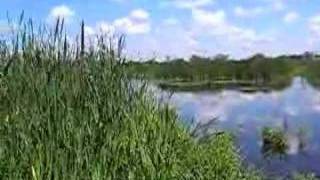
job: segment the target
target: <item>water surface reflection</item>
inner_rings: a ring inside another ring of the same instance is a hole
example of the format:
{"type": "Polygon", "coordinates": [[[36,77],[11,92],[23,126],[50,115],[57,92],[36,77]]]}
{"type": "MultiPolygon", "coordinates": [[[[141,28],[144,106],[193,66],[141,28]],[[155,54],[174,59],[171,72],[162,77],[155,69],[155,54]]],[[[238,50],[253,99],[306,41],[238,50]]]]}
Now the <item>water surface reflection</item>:
{"type": "MultiPolygon", "coordinates": [[[[169,103],[175,107],[182,118],[187,124],[194,120],[200,123],[204,123],[214,118],[218,119],[215,128],[230,131],[237,135],[237,143],[244,158],[246,163],[262,169],[271,174],[280,175],[287,175],[293,172],[314,172],[320,176],[320,133],[320,97],[320,92],[308,83],[303,78],[295,78],[292,83],[291,86],[282,91],[258,92],[248,94],[234,90],[223,90],[219,92],[206,91],[198,92],[174,92],[169,99],[169,103]],[[285,135],[288,142],[288,148],[281,156],[263,153],[266,151],[261,138],[262,129],[267,126],[270,127],[280,127],[285,130],[285,135]]],[[[168,94],[167,92],[161,92],[162,97],[168,94]]]]}

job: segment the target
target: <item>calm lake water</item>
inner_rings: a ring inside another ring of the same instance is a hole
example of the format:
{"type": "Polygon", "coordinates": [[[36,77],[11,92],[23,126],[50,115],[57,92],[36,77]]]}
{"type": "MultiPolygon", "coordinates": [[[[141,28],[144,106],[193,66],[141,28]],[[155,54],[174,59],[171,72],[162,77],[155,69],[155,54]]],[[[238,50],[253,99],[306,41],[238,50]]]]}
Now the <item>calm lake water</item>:
{"type": "Polygon", "coordinates": [[[196,92],[174,92],[173,94],[166,92],[160,92],[162,99],[167,99],[168,102],[177,109],[180,116],[187,125],[195,121],[198,123],[204,123],[212,119],[217,118],[216,122],[212,129],[226,130],[233,133],[236,137],[236,142],[240,150],[242,156],[247,165],[255,167],[264,171],[270,175],[277,175],[286,176],[295,172],[313,172],[320,176],[320,91],[312,86],[304,79],[297,77],[292,82],[291,86],[281,91],[246,93],[233,90],[224,90],[217,92],[208,91],[196,92]],[[267,126],[270,127],[280,127],[284,129],[288,138],[289,147],[285,154],[266,154],[264,151],[261,134],[262,128],[267,126]]]}

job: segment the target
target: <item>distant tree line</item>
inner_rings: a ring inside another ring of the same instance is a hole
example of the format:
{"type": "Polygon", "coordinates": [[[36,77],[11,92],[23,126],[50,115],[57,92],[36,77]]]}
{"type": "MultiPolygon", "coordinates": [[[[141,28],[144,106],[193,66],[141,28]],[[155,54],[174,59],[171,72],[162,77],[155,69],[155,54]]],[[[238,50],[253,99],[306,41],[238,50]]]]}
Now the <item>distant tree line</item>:
{"type": "Polygon", "coordinates": [[[254,81],[257,83],[268,83],[272,81],[287,80],[294,76],[306,76],[311,78],[320,77],[320,72],[318,67],[320,67],[320,57],[311,53],[306,53],[302,55],[286,55],[275,57],[268,57],[262,54],[257,54],[249,58],[238,60],[232,59],[227,55],[220,54],[212,58],[208,57],[203,57],[195,55],[188,59],[179,58],[175,59],[167,60],[163,62],[159,62],[154,59],[143,62],[127,62],[128,71],[131,75],[138,76],[142,76],[153,79],[162,80],[196,81],[213,80],[211,81],[226,80],[247,80],[254,81]]]}

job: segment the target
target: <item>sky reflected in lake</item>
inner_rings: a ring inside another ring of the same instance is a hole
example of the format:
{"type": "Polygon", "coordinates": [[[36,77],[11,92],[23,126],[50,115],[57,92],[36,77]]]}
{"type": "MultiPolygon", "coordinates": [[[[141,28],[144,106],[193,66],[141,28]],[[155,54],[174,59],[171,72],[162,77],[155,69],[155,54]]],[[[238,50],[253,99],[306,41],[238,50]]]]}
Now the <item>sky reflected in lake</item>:
{"type": "MultiPolygon", "coordinates": [[[[287,175],[297,171],[302,172],[314,172],[320,176],[320,92],[305,80],[301,78],[295,78],[292,82],[291,86],[282,91],[261,92],[251,93],[250,94],[233,90],[225,90],[218,92],[202,91],[204,92],[174,92],[168,100],[171,105],[175,107],[183,120],[188,123],[195,121],[197,122],[204,123],[212,119],[217,118],[218,120],[215,128],[226,130],[236,135],[236,142],[245,161],[249,165],[253,165],[258,168],[263,170],[272,175],[287,175]],[[263,153],[261,132],[262,128],[267,126],[272,127],[280,127],[285,129],[289,147],[284,156],[267,156],[263,153]],[[301,148],[300,145],[301,138],[298,133],[304,130],[304,140],[305,147],[301,148]]],[[[165,92],[161,92],[162,97],[169,94],[165,92]]]]}

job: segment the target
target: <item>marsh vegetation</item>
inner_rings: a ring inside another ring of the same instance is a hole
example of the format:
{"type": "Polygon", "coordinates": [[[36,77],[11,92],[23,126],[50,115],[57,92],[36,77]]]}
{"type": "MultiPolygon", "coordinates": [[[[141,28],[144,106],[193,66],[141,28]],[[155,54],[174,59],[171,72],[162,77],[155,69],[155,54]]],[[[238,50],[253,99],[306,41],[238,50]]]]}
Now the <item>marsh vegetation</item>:
{"type": "Polygon", "coordinates": [[[32,179],[36,180],[47,179],[236,179],[262,179],[242,165],[241,159],[230,135],[226,134],[212,136],[201,142],[193,138],[190,134],[181,124],[175,111],[166,104],[157,104],[152,94],[148,93],[144,85],[138,88],[133,86],[125,70],[125,57],[121,54],[125,38],[119,37],[116,41],[106,36],[99,36],[93,45],[87,47],[83,22],[80,33],[76,41],[69,41],[65,32],[63,20],[58,20],[55,27],[51,29],[44,26],[34,27],[32,20],[25,22],[22,16],[14,31],[0,42],[0,67],[1,71],[0,88],[0,179],[32,179]]]}
{"type": "MultiPolygon", "coordinates": [[[[82,22],[79,35],[72,40],[64,28],[64,20],[60,19],[53,28],[43,26],[35,27],[32,20],[25,21],[22,14],[11,33],[2,38],[0,42],[0,169],[0,179],[31,179],[35,180],[48,179],[202,179],[226,179],[230,180],[249,179],[265,179],[264,175],[257,169],[253,170],[244,165],[233,136],[227,132],[215,133],[202,137],[194,137],[201,128],[207,129],[206,123],[191,130],[187,128],[178,112],[167,103],[159,103],[153,93],[148,91],[146,79],[140,79],[141,85],[135,87],[132,77],[139,78],[143,75],[158,80],[169,80],[192,83],[210,81],[225,83],[231,80],[245,84],[265,85],[287,83],[287,79],[292,73],[292,65],[286,61],[277,61],[275,66],[268,60],[256,60],[240,62],[220,60],[216,61],[197,59],[189,63],[184,61],[135,63],[128,61],[122,53],[125,40],[123,36],[110,38],[107,34],[99,36],[89,45],[84,32],[84,23],[82,22]]],[[[274,133],[266,133],[266,139],[279,139],[274,133]]],[[[315,178],[298,174],[297,178],[315,178]]],[[[284,143],[280,135],[280,144],[284,143]]],[[[310,65],[313,69],[316,65],[310,65]]]]}

